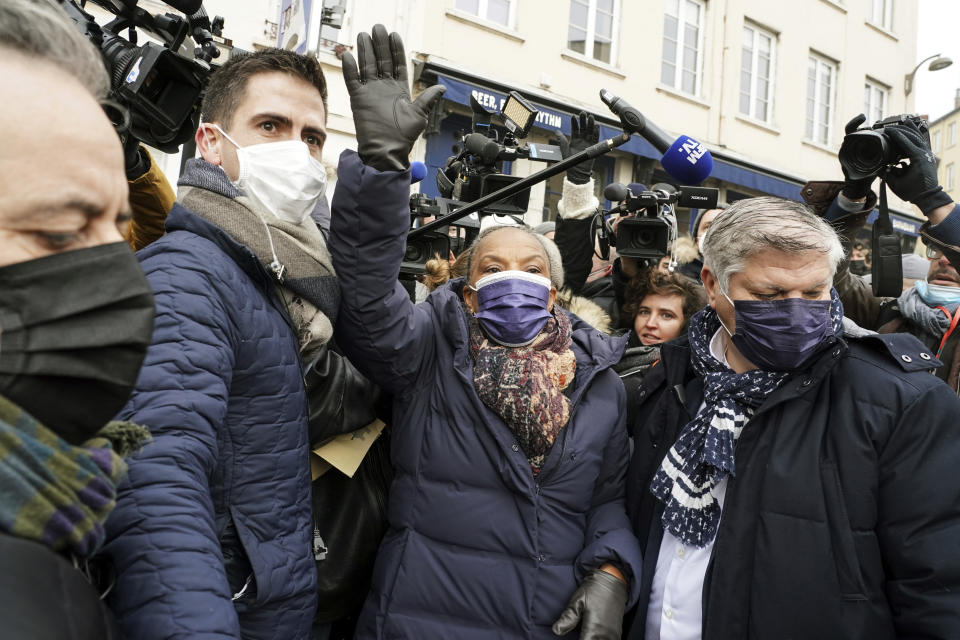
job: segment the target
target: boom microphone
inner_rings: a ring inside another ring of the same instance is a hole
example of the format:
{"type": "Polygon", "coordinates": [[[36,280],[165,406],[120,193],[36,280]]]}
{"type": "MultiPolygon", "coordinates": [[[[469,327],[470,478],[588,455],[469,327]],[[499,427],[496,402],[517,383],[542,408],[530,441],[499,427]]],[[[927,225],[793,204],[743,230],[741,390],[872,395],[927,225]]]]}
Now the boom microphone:
{"type": "Polygon", "coordinates": [[[464,144],[467,150],[472,154],[480,157],[483,163],[487,165],[493,164],[497,159],[500,152],[500,144],[481,133],[470,133],[464,139],[464,144]]]}
{"type": "Polygon", "coordinates": [[[611,183],[606,186],[603,193],[605,199],[612,202],[620,202],[626,199],[628,194],[628,189],[621,183],[611,183]]]}
{"type": "Polygon", "coordinates": [[[667,134],[621,98],[603,89],[599,92],[601,99],[615,115],[619,116],[625,132],[638,134],[652,144],[662,155],[661,164],[666,172],[681,184],[696,185],[704,181],[711,173],[713,166],[712,156],[702,144],[688,136],[682,135],[672,142],[667,134]]]}

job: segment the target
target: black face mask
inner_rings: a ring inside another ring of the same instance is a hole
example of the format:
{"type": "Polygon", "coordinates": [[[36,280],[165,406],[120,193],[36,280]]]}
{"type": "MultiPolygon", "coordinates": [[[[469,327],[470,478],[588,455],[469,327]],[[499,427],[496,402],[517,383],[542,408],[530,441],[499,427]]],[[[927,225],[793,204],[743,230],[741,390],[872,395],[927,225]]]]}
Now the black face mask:
{"type": "Polygon", "coordinates": [[[121,242],[76,250],[0,267],[0,393],[75,446],[89,439],[123,408],[131,393],[153,332],[154,306],[151,288],[128,245],[121,242]]]}

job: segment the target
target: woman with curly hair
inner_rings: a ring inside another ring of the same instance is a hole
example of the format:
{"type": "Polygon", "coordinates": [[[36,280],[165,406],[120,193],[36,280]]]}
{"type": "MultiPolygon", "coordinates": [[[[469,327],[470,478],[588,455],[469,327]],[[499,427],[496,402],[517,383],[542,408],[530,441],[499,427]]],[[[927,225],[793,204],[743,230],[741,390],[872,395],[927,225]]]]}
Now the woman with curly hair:
{"type": "Polygon", "coordinates": [[[651,270],[630,281],[625,296],[624,313],[628,318],[632,318],[630,335],[626,352],[614,369],[622,379],[627,392],[627,424],[631,424],[637,402],[637,391],[644,375],[660,358],[659,344],[678,337],[686,329],[690,317],[706,305],[706,296],[702,286],[686,276],[651,270]]]}

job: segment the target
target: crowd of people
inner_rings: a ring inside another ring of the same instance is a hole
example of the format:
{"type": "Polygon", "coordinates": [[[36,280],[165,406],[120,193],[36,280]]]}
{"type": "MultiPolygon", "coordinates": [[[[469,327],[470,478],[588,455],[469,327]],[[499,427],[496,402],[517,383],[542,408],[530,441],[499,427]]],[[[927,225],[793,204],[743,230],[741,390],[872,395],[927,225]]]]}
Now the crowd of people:
{"type": "MultiPolygon", "coordinates": [[[[759,196],[697,213],[682,263],[601,254],[588,230],[599,207],[590,159],[567,170],[555,224],[489,225],[458,255],[435,257],[415,296],[398,280],[410,225],[410,153],[444,87],[411,98],[404,43],[381,25],[359,35],[355,52],[343,53],[343,73],[356,127],[357,149],[343,152],[329,209],[323,165],[328,87],[317,59],[275,49],[234,56],[210,76],[195,137],[199,157],[187,161],[175,194],[144,147],[131,162],[101,105],[111,85],[99,54],[51,0],[6,0],[0,4],[0,115],[0,574],[0,636],[18,639],[510,639],[960,638],[960,481],[951,471],[960,458],[960,331],[960,209],[936,182],[936,160],[913,122],[887,127],[905,162],[885,176],[890,189],[922,210],[929,267],[896,298],[876,298],[862,275],[855,239],[877,201],[871,177],[807,183],[802,202],[759,196]],[[352,478],[312,469],[310,450],[341,438],[365,440],[376,423],[384,430],[352,478]]],[[[566,157],[597,142],[594,117],[581,112],[561,146],[566,157]]]]}

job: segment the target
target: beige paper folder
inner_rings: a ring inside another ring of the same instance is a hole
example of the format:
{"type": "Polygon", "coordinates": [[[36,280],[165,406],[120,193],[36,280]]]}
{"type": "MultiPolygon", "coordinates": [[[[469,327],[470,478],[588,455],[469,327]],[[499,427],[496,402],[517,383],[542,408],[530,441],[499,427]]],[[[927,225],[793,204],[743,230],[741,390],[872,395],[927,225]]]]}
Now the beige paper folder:
{"type": "Polygon", "coordinates": [[[382,433],[385,423],[378,419],[366,426],[353,432],[339,436],[331,441],[313,450],[310,457],[312,479],[314,480],[332,467],[352,478],[364,457],[374,442],[382,433]]]}

